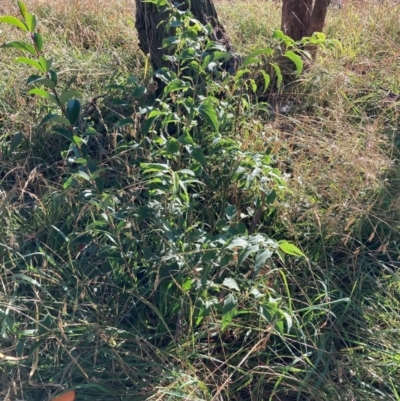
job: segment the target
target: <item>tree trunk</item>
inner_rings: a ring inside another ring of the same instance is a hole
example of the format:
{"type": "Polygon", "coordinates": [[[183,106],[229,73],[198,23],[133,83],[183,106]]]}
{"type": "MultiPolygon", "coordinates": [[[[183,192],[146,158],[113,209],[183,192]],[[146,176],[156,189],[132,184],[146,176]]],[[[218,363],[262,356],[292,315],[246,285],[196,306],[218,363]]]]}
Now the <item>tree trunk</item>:
{"type": "MultiPolygon", "coordinates": [[[[162,44],[163,38],[169,36],[165,31],[165,24],[160,23],[165,19],[166,15],[159,11],[156,5],[149,3],[143,3],[142,0],[135,0],[136,4],[136,27],[139,39],[139,47],[149,58],[154,71],[164,67],[172,67],[169,62],[163,59],[163,55],[167,53],[166,49],[162,49],[162,44]]],[[[211,39],[224,45],[229,52],[233,49],[224,28],[218,19],[217,13],[212,0],[182,0],[183,5],[179,8],[183,9],[185,6],[190,9],[195,18],[205,25],[209,22],[213,28],[211,39]]]]}
{"type": "Polygon", "coordinates": [[[297,41],[301,40],[304,36],[310,36],[315,32],[322,32],[324,26],[328,8],[332,0],[283,0],[282,11],[282,20],[281,29],[286,35],[297,41]]]}
{"type": "Polygon", "coordinates": [[[316,0],[314,6],[312,14],[310,27],[309,30],[309,34],[308,36],[312,35],[315,32],[322,32],[323,30],[329,5],[330,5],[331,1],[332,0],[316,0]]]}

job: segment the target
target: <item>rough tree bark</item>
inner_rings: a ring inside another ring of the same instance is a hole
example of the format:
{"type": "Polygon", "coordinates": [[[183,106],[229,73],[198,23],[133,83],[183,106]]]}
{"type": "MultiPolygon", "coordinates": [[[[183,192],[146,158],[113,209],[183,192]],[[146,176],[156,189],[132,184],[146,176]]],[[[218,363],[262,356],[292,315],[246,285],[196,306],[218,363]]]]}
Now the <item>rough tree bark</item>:
{"type": "MultiPolygon", "coordinates": [[[[164,67],[170,67],[169,62],[162,59],[166,49],[162,49],[162,40],[166,37],[165,28],[165,24],[159,24],[166,16],[159,12],[154,4],[148,3],[143,3],[142,0],[135,0],[136,6],[136,27],[139,39],[139,47],[149,58],[154,71],[164,67]]],[[[211,39],[224,45],[228,51],[232,51],[232,46],[223,26],[219,21],[217,13],[212,0],[182,0],[183,5],[179,8],[189,7],[194,17],[204,24],[210,23],[213,28],[211,39]]]]}
{"type": "Polygon", "coordinates": [[[281,28],[286,35],[297,41],[306,36],[310,36],[315,32],[321,32],[324,26],[328,8],[332,0],[283,0],[281,28]]]}

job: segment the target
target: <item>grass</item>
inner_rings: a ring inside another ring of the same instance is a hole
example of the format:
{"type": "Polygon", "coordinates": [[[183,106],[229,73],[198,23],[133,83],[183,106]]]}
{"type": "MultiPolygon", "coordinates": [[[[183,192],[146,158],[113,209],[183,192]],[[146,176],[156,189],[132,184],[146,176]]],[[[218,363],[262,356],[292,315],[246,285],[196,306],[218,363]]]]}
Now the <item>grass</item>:
{"type": "MultiPolygon", "coordinates": [[[[2,50],[0,88],[0,335],[0,394],[4,400],[48,400],[68,387],[77,390],[79,400],[285,400],[400,400],[399,373],[400,288],[398,272],[400,211],[398,195],[400,191],[398,154],[400,73],[399,7],[368,1],[368,6],[350,2],[343,10],[330,9],[325,33],[341,41],[343,49],[321,50],[315,63],[296,82],[273,96],[293,99],[294,111],[272,117],[257,110],[245,115],[234,137],[243,151],[269,151],[276,167],[285,174],[289,190],[279,197],[256,229],[277,239],[292,239],[308,257],[269,261],[254,276],[235,271],[240,294],[225,288],[194,296],[187,288],[195,276],[190,266],[184,266],[186,281],[155,262],[157,267],[148,278],[142,266],[151,266],[147,260],[121,260],[118,250],[138,255],[141,249],[162,249],[152,231],[162,233],[156,221],[138,223],[129,212],[131,205],[145,207],[150,198],[142,192],[147,185],[136,159],[152,161],[150,151],[136,148],[132,141],[140,135],[134,125],[120,129],[113,124],[122,116],[137,118],[138,104],[127,110],[112,103],[108,86],[133,75],[148,84],[144,56],[138,52],[131,1],[70,1],[51,3],[44,0],[29,0],[26,7],[39,17],[40,30],[55,61],[61,82],[82,90],[88,111],[91,98],[107,93],[93,121],[102,133],[88,148],[106,170],[105,185],[114,195],[112,207],[128,218],[119,242],[99,227],[101,205],[83,201],[81,186],[62,189],[69,170],[60,153],[67,147],[62,138],[37,124],[49,108],[41,99],[28,96],[25,81],[27,67],[12,62],[16,54],[2,50]],[[196,326],[198,300],[228,304],[227,292],[234,295],[239,313],[226,326],[217,307],[196,326]],[[9,153],[11,137],[20,131],[24,139],[17,149],[9,153]]],[[[251,1],[216,1],[217,10],[238,52],[245,53],[271,43],[271,32],[281,24],[279,3],[251,1]]],[[[246,195],[232,185],[225,191],[230,203],[247,210],[246,195]]],[[[218,208],[222,191],[217,187],[214,197],[202,199],[204,210],[195,210],[201,217],[218,208]]],[[[0,4],[0,15],[18,14],[13,0],[0,4]]],[[[0,26],[0,42],[15,36],[15,32],[4,24],[0,26]]],[[[182,256],[186,251],[178,240],[172,246],[182,256]]],[[[230,276],[222,269],[216,283],[230,276]]]]}

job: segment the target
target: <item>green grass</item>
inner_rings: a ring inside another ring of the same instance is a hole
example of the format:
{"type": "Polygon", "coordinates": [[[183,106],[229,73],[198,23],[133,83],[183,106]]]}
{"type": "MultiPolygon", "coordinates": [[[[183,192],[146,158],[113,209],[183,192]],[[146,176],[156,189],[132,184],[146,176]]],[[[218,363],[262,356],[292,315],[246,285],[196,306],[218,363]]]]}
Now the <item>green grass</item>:
{"type": "MultiPolygon", "coordinates": [[[[260,219],[256,232],[297,243],[308,258],[286,257],[284,263],[274,256],[253,274],[251,261],[215,268],[210,277],[217,286],[195,289],[198,278],[196,252],[203,252],[200,233],[219,229],[218,221],[225,218],[225,205],[234,205],[238,212],[228,224],[241,221],[249,226],[250,217],[237,217],[255,209],[256,188],[245,190],[228,179],[236,165],[228,153],[218,157],[207,154],[213,168],[204,179],[209,188],[191,186],[191,193],[199,193],[183,216],[174,216],[173,201],[151,195],[139,162],[163,161],[162,146],[140,139],[138,107],[153,100],[151,94],[124,106],[112,102],[120,93],[107,86],[122,83],[131,75],[150,85],[150,75],[136,43],[133,9],[129,1],[51,2],[29,0],[26,7],[38,16],[48,55],[53,57],[63,87],[71,85],[84,93],[83,106],[101,134],[90,141],[88,151],[101,167],[108,167],[102,177],[110,197],[108,210],[95,196],[90,203],[85,198],[86,184],[79,182],[67,190],[63,186],[71,169],[60,154],[69,146],[65,140],[37,124],[50,108],[42,99],[27,95],[26,78],[33,71],[12,61],[17,53],[1,50],[0,65],[0,227],[0,398],[30,401],[50,399],[67,387],[77,390],[77,400],[330,400],[399,400],[400,341],[399,230],[400,225],[398,148],[400,75],[399,6],[350,4],[343,10],[331,9],[325,31],[329,37],[341,40],[342,49],[320,49],[316,62],[295,82],[267,100],[294,98],[295,110],[289,114],[272,117],[256,108],[243,110],[235,129],[223,134],[240,144],[239,158],[248,152],[269,150],[273,163],[286,177],[288,190],[281,193],[260,219]],[[156,202],[160,214],[139,218],[137,212],[156,202]],[[124,223],[118,231],[105,227],[108,212],[124,223]],[[17,131],[24,135],[21,144],[10,153],[10,142],[17,131]],[[135,124],[120,128],[114,123],[123,117],[133,117],[135,124]],[[220,312],[234,297],[234,317],[220,312]],[[181,267],[162,261],[173,251],[181,267]],[[225,278],[235,278],[239,291],[223,284],[225,278]],[[203,301],[210,313],[201,320],[198,315],[203,301]],[[93,111],[89,99],[104,94],[93,111]],[[166,235],[165,221],[173,227],[166,235]]],[[[281,24],[279,3],[251,1],[217,1],[218,13],[238,51],[244,53],[272,43],[271,32],[281,24]]],[[[0,27],[0,43],[18,35],[3,23],[0,27]]],[[[0,5],[0,15],[18,13],[13,1],[0,5]]],[[[176,161],[177,169],[186,167],[184,156],[176,161]]],[[[207,137],[198,141],[212,149],[207,137]]]]}

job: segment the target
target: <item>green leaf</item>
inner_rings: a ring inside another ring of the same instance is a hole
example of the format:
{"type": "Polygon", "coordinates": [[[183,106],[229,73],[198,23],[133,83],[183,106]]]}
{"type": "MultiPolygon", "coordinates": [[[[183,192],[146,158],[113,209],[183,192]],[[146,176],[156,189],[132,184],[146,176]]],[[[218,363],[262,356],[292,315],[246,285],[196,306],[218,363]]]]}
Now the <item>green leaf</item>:
{"type": "MultiPolygon", "coordinates": [[[[55,84],[52,80],[45,78],[40,78],[38,79],[30,82],[30,85],[34,85],[37,87],[42,85],[51,89],[53,89],[55,88],[55,84]]],[[[57,104],[58,106],[58,101],[57,104]]],[[[52,96],[54,96],[53,94],[52,96]]]]}
{"type": "Polygon", "coordinates": [[[35,31],[37,24],[36,16],[26,12],[25,15],[25,19],[28,30],[32,33],[35,31]]]}
{"type": "Polygon", "coordinates": [[[63,189],[66,190],[72,186],[74,182],[73,176],[70,176],[63,184],[63,189]]]}
{"type": "Polygon", "coordinates": [[[149,132],[154,120],[155,120],[156,117],[152,117],[154,118],[148,118],[143,124],[141,130],[141,132],[145,135],[149,132]]]}
{"type": "Polygon", "coordinates": [[[273,55],[274,51],[272,48],[267,48],[263,49],[258,49],[252,52],[248,57],[249,58],[257,57],[259,55],[264,54],[269,55],[273,55]]]}
{"type": "Polygon", "coordinates": [[[128,125],[134,125],[134,120],[130,117],[122,119],[121,119],[114,125],[117,127],[122,127],[128,125]]]}
{"type": "Polygon", "coordinates": [[[80,177],[87,181],[90,181],[90,176],[85,172],[81,170],[78,170],[75,174],[74,172],[74,176],[80,177]]]}
{"type": "Polygon", "coordinates": [[[41,125],[48,123],[53,122],[59,123],[64,125],[69,126],[71,125],[69,121],[69,120],[62,116],[57,114],[47,114],[42,120],[40,124],[41,125]]]}
{"type": "Polygon", "coordinates": [[[176,138],[172,138],[168,140],[166,144],[166,148],[169,153],[174,154],[178,152],[179,152],[180,147],[179,143],[176,138]]]}
{"type": "Polygon", "coordinates": [[[255,258],[255,260],[254,271],[257,272],[265,264],[266,260],[270,259],[273,254],[273,252],[269,249],[265,249],[257,254],[255,258]]]}
{"type": "Polygon", "coordinates": [[[234,77],[235,82],[237,82],[244,74],[249,73],[250,73],[250,70],[248,69],[241,69],[237,71],[234,77]]]}
{"type": "Polygon", "coordinates": [[[19,357],[23,357],[23,353],[26,341],[26,339],[22,339],[17,343],[16,348],[16,356],[19,357]]]}
{"type": "Polygon", "coordinates": [[[169,166],[167,164],[155,163],[140,163],[140,167],[147,171],[148,172],[163,171],[167,171],[169,170],[169,166]]]}
{"type": "Polygon", "coordinates": [[[31,75],[30,75],[27,80],[26,85],[29,85],[35,81],[42,78],[40,77],[42,76],[35,74],[31,75]]]}
{"type": "Polygon", "coordinates": [[[189,82],[185,82],[185,81],[178,79],[176,79],[171,82],[165,87],[164,92],[166,94],[171,93],[175,91],[182,90],[186,90],[191,87],[190,86],[189,82]]]}
{"type": "Polygon", "coordinates": [[[72,139],[75,144],[80,147],[83,143],[83,140],[79,137],[75,135],[73,135],[72,139]]]}
{"type": "Polygon", "coordinates": [[[27,10],[25,4],[20,0],[17,1],[17,2],[20,12],[24,19],[26,18],[27,10]]]}
{"type": "Polygon", "coordinates": [[[236,281],[232,278],[225,278],[222,284],[224,286],[230,289],[237,290],[235,291],[240,291],[239,287],[236,281]]]}
{"type": "Polygon", "coordinates": [[[289,241],[282,240],[278,242],[279,248],[285,253],[289,255],[296,256],[300,256],[305,257],[305,256],[300,249],[293,244],[288,242],[289,241]]]}
{"type": "Polygon", "coordinates": [[[253,253],[257,251],[258,251],[259,247],[258,245],[250,245],[248,246],[240,252],[237,264],[239,266],[241,266],[248,257],[253,253]]]}
{"type": "Polygon", "coordinates": [[[133,90],[132,95],[132,96],[136,97],[143,96],[147,91],[146,87],[144,85],[140,85],[133,90]]]}
{"type": "Polygon", "coordinates": [[[228,220],[231,220],[235,218],[237,213],[237,211],[236,207],[232,205],[228,205],[225,209],[225,214],[228,220]]]}
{"type": "Polygon", "coordinates": [[[56,328],[57,326],[56,320],[49,314],[47,314],[40,322],[39,329],[38,331],[39,335],[42,335],[46,333],[51,331],[51,330],[56,328]]]}
{"type": "Polygon", "coordinates": [[[35,60],[24,57],[19,57],[14,60],[16,62],[25,64],[30,65],[34,67],[39,70],[39,71],[44,72],[44,70],[40,63],[35,60]]]}
{"type": "Polygon", "coordinates": [[[0,47],[5,48],[14,48],[18,50],[26,51],[36,56],[37,54],[36,49],[31,45],[25,42],[21,41],[14,41],[10,42],[7,42],[5,43],[0,47]]]}
{"type": "Polygon", "coordinates": [[[98,171],[98,168],[94,160],[90,158],[87,161],[87,166],[91,174],[92,174],[97,171],[98,171]]]}
{"type": "Polygon", "coordinates": [[[184,133],[178,138],[178,142],[182,144],[189,144],[193,145],[194,144],[194,140],[193,139],[189,133],[190,132],[184,131],[184,133]]]}
{"type": "Polygon", "coordinates": [[[104,189],[104,184],[103,180],[99,177],[97,177],[96,179],[95,177],[95,182],[97,191],[100,193],[102,193],[104,189]]]}
{"type": "Polygon", "coordinates": [[[95,128],[91,127],[88,127],[86,131],[85,130],[84,135],[95,136],[93,135],[98,135],[98,133],[95,128]]]}
{"type": "Polygon", "coordinates": [[[223,315],[225,315],[230,312],[235,308],[237,304],[237,300],[236,299],[232,294],[228,294],[225,299],[224,301],[223,310],[223,315]]]}
{"type": "Polygon", "coordinates": [[[58,106],[59,106],[57,99],[54,95],[42,89],[36,88],[29,91],[28,94],[33,94],[41,96],[49,100],[50,100],[58,106]]]}
{"type": "Polygon", "coordinates": [[[0,24],[1,22],[5,23],[18,27],[18,28],[24,30],[22,31],[28,32],[28,28],[25,23],[18,19],[18,18],[11,16],[2,16],[4,17],[0,17],[0,24]]]}
{"type": "Polygon", "coordinates": [[[283,78],[282,73],[280,67],[276,63],[272,63],[272,65],[275,71],[277,78],[277,84],[278,88],[280,88],[283,82],[283,78]]]}
{"type": "Polygon", "coordinates": [[[265,72],[264,70],[260,70],[261,74],[263,75],[264,81],[264,89],[262,93],[264,93],[269,86],[270,84],[270,75],[265,72]]]}
{"type": "Polygon", "coordinates": [[[47,59],[42,56],[39,57],[39,62],[42,66],[45,72],[48,72],[51,68],[53,60],[51,59],[47,59]]]}
{"type": "Polygon", "coordinates": [[[67,103],[65,111],[66,116],[72,125],[74,125],[78,119],[80,114],[81,108],[80,103],[78,100],[74,99],[70,99],[67,103]]]}
{"type": "Polygon", "coordinates": [[[54,82],[55,87],[56,86],[58,82],[58,76],[56,72],[56,71],[53,70],[49,70],[48,73],[51,81],[54,82]]]}
{"type": "Polygon", "coordinates": [[[193,158],[197,161],[202,165],[205,165],[207,162],[207,160],[202,150],[199,146],[195,146],[197,147],[194,147],[191,154],[193,158]]]}
{"type": "Polygon", "coordinates": [[[87,160],[83,158],[76,158],[75,160],[74,158],[74,163],[85,165],[87,164],[87,160]]]}
{"type": "Polygon", "coordinates": [[[206,100],[203,104],[201,104],[198,110],[200,115],[201,115],[214,130],[214,131],[218,133],[219,131],[219,126],[218,119],[216,111],[211,102],[206,100]]]}
{"type": "Polygon", "coordinates": [[[10,151],[11,153],[15,151],[15,150],[21,143],[23,139],[23,136],[21,132],[17,132],[12,138],[10,144],[10,151]]]}
{"type": "Polygon", "coordinates": [[[35,32],[33,35],[33,41],[39,53],[41,52],[43,46],[43,42],[42,37],[39,33],[35,32]]]}
{"type": "MultiPolygon", "coordinates": [[[[53,131],[64,137],[72,142],[73,142],[73,137],[71,131],[68,130],[68,129],[61,127],[57,127],[53,129],[53,131]]],[[[68,123],[70,122],[67,119],[68,123]]]]}
{"type": "Polygon", "coordinates": [[[295,41],[293,39],[286,35],[280,30],[275,30],[273,33],[273,38],[276,39],[280,40],[286,44],[287,45],[294,45],[295,43],[295,41]]]}
{"type": "Polygon", "coordinates": [[[77,90],[67,90],[62,93],[59,98],[61,106],[64,106],[68,100],[75,97],[79,97],[81,96],[81,92],[77,90]]]}
{"type": "Polygon", "coordinates": [[[303,61],[299,55],[292,51],[288,51],[283,55],[288,58],[295,64],[296,68],[296,78],[299,77],[303,70],[303,61]]]}

